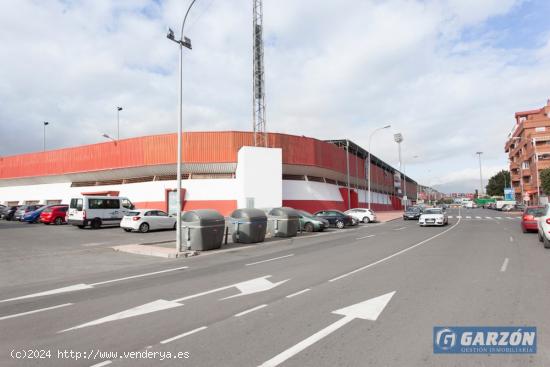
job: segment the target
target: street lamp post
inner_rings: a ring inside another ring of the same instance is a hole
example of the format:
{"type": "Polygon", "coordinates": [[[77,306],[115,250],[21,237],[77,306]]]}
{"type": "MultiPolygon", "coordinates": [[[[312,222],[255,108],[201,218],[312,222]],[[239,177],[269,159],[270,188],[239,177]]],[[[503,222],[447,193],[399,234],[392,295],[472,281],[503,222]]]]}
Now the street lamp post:
{"type": "Polygon", "coordinates": [[[117,109],[117,140],[120,140],[120,111],[124,110],[123,109],[122,107],[118,106],[117,109]]]}
{"type": "Polygon", "coordinates": [[[483,186],[482,173],[481,156],[484,153],[480,151],[479,151],[475,153],[478,155],[479,160],[479,164],[480,182],[480,191],[478,197],[483,196],[483,186]]]}
{"type": "Polygon", "coordinates": [[[183,80],[183,48],[192,49],[191,40],[183,35],[186,20],[191,8],[194,4],[196,0],[193,0],[190,4],[186,12],[181,26],[180,39],[176,40],[172,29],[169,29],[167,36],[168,39],[178,44],[180,54],[179,69],[179,121],[178,125],[177,148],[177,196],[176,200],[178,211],[177,209],[176,226],[176,249],[179,253],[182,249],[181,213],[182,204],[181,197],[182,156],[182,116],[183,110],[182,101],[183,97],[182,95],[183,91],[182,86],[183,80]]]}
{"type": "MultiPolygon", "coordinates": [[[[400,178],[403,171],[402,167],[402,165],[401,144],[403,140],[403,136],[401,133],[398,133],[394,134],[394,140],[398,145],[399,170],[400,172],[399,171],[400,178]]],[[[405,210],[407,209],[406,194],[406,175],[403,174],[404,178],[404,184],[403,188],[404,192],[402,194],[402,201],[405,210]]]]}
{"type": "Polygon", "coordinates": [[[45,153],[46,149],[46,125],[47,127],[50,123],[46,121],[44,121],[43,124],[43,150],[45,153]]]}
{"type": "Polygon", "coordinates": [[[537,187],[537,205],[540,205],[540,177],[538,167],[538,156],[536,146],[536,138],[532,138],[532,141],[534,153],[534,157],[536,173],[537,187]]]}
{"type": "Polygon", "coordinates": [[[376,132],[377,132],[384,129],[390,128],[392,126],[389,124],[387,125],[376,129],[370,134],[369,138],[368,147],[368,196],[368,205],[369,211],[371,208],[371,144],[372,138],[376,132]]]}

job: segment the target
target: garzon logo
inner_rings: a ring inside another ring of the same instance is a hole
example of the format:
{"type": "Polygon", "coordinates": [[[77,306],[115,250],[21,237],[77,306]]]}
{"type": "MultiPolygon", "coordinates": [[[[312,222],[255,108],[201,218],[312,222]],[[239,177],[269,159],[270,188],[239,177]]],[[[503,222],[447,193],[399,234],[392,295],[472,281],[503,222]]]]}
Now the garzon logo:
{"type": "Polygon", "coordinates": [[[433,332],[433,345],[434,353],[476,353],[487,354],[510,353],[536,353],[537,347],[537,335],[536,327],[462,327],[454,326],[452,327],[434,327],[433,332]]]}
{"type": "Polygon", "coordinates": [[[456,335],[451,329],[447,328],[440,330],[436,333],[435,342],[440,349],[443,350],[448,350],[455,346],[456,342],[456,335]]]}

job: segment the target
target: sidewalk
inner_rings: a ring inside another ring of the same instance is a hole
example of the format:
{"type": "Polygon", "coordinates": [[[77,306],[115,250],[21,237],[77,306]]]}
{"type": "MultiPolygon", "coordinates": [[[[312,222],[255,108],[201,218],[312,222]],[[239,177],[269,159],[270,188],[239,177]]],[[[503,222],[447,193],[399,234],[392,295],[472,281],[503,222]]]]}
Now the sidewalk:
{"type": "Polygon", "coordinates": [[[404,211],[385,211],[381,212],[376,212],[376,215],[378,222],[382,223],[390,221],[397,219],[402,218],[403,212],[404,211]]]}

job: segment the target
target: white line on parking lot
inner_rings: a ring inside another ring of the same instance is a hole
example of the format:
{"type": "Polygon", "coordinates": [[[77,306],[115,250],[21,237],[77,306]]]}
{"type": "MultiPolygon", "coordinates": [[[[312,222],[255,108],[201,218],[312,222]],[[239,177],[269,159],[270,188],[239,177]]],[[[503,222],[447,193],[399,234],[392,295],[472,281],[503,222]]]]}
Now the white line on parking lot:
{"type": "Polygon", "coordinates": [[[170,342],[184,337],[201,331],[208,328],[206,327],[208,326],[203,326],[198,328],[184,333],[173,337],[162,341],[159,343],[164,344],[165,344],[170,342]]]}
{"type": "Polygon", "coordinates": [[[371,267],[386,261],[392,258],[411,250],[428,242],[448,232],[453,229],[461,222],[460,218],[454,225],[444,231],[437,234],[409,247],[399,251],[391,255],[381,259],[377,261],[344,274],[334,278],[330,279],[329,282],[333,282],[349,276],[361,271],[365,270],[371,267]]]}
{"type": "Polygon", "coordinates": [[[22,316],[36,313],[45,311],[64,307],[69,306],[74,304],[72,303],[66,303],[64,304],[58,305],[50,307],[39,309],[21,313],[9,315],[1,317],[0,316],[0,320],[3,320],[22,316]]]}
{"type": "Polygon", "coordinates": [[[261,309],[268,306],[266,305],[268,304],[263,304],[250,309],[244,311],[236,314],[233,316],[238,317],[240,317],[244,315],[255,311],[261,309]]]}
{"type": "Polygon", "coordinates": [[[367,238],[373,237],[376,235],[372,234],[370,235],[369,235],[357,238],[357,240],[359,240],[367,238]]]}
{"type": "Polygon", "coordinates": [[[258,264],[272,261],[280,259],[290,257],[295,255],[293,254],[288,254],[283,256],[272,258],[269,259],[256,262],[245,264],[245,266],[249,266],[258,264]]]}
{"type": "Polygon", "coordinates": [[[397,231],[402,230],[407,228],[405,225],[404,227],[394,228],[393,230],[397,231]]]}
{"type": "Polygon", "coordinates": [[[291,298],[307,292],[311,290],[310,288],[305,288],[307,289],[304,289],[300,291],[296,292],[286,296],[286,298],[291,298]]]}
{"type": "Polygon", "coordinates": [[[505,272],[507,268],[509,261],[508,257],[507,259],[506,257],[500,269],[501,272],[505,272]]]}

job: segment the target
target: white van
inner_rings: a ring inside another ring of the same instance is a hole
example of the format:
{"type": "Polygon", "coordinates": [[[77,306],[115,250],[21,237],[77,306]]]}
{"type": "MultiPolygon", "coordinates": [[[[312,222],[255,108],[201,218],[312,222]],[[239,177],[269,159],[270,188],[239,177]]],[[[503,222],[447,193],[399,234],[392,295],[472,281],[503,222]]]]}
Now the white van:
{"type": "Polygon", "coordinates": [[[72,198],[70,202],[68,214],[68,223],[79,227],[84,228],[89,225],[95,229],[99,228],[103,225],[114,225],[119,226],[122,218],[131,210],[135,208],[129,199],[125,197],[109,196],[83,196],[76,198],[72,198]]]}

